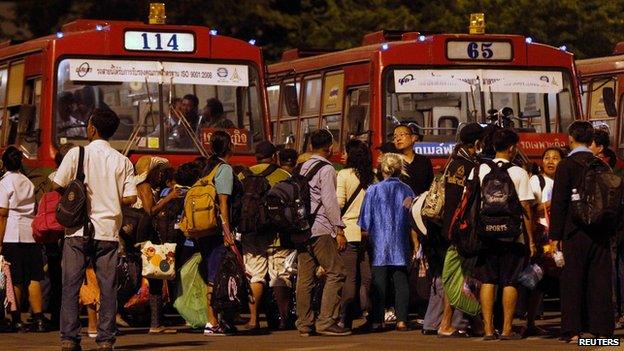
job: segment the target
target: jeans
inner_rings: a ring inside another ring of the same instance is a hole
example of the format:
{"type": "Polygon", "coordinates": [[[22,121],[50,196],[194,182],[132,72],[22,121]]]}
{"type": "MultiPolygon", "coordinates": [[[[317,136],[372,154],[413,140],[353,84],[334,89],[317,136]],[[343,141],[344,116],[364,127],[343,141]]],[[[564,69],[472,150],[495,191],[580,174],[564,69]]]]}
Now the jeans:
{"type": "Polygon", "coordinates": [[[60,322],[61,341],[80,342],[79,301],[79,292],[85,278],[85,270],[87,266],[87,258],[92,257],[97,280],[100,290],[100,307],[99,311],[96,342],[100,344],[106,342],[115,343],[115,317],[117,310],[116,268],[118,260],[118,242],[94,240],[82,237],[66,237],[64,242],[62,262],[62,304],[60,322]]]}
{"type": "Polygon", "coordinates": [[[339,317],[340,295],[345,280],[344,265],[338,252],[336,240],[329,235],[324,235],[312,238],[308,242],[305,249],[298,251],[298,274],[296,286],[296,304],[297,316],[296,327],[301,333],[311,332],[314,323],[317,331],[322,331],[334,325],[339,317]],[[326,278],[319,315],[315,323],[312,308],[312,293],[316,277],[315,273],[319,265],[325,270],[326,278]]]}
{"type": "Polygon", "coordinates": [[[391,278],[394,284],[395,294],[395,309],[397,322],[407,322],[408,317],[409,297],[409,287],[407,271],[407,267],[403,266],[372,266],[373,287],[372,292],[372,323],[382,323],[384,319],[384,310],[386,299],[386,290],[388,283],[388,279],[391,278]]]}
{"type": "Polygon", "coordinates": [[[345,266],[345,273],[346,277],[342,292],[341,308],[340,315],[345,327],[351,328],[353,319],[358,317],[362,311],[368,310],[369,306],[369,296],[371,281],[371,268],[368,254],[361,242],[349,242],[345,250],[340,253],[345,266]],[[357,295],[359,295],[359,306],[355,305],[357,295]]]}

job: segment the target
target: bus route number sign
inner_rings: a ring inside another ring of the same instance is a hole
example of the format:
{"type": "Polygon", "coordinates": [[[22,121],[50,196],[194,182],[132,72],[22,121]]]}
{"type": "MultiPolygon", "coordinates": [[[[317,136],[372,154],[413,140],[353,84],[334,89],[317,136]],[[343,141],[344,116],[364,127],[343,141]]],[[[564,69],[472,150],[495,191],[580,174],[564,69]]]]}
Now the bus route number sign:
{"type": "Polygon", "coordinates": [[[195,44],[194,35],[190,33],[158,32],[130,31],[126,31],[124,35],[124,46],[126,50],[137,51],[154,51],[177,52],[193,52],[195,44]]]}
{"type": "Polygon", "coordinates": [[[495,42],[473,41],[449,41],[447,44],[447,55],[448,59],[455,60],[489,61],[502,60],[513,60],[513,52],[511,42],[495,42]]]}

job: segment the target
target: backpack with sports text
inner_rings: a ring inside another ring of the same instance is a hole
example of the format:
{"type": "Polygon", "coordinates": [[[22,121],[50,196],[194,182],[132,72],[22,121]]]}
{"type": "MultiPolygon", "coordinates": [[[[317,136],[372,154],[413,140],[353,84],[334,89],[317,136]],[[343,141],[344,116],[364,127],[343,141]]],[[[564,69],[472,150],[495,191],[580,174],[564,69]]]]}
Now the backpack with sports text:
{"type": "Polygon", "coordinates": [[[70,182],[65,189],[56,209],[56,218],[58,222],[66,228],[73,228],[86,227],[88,220],[88,214],[87,210],[88,204],[88,200],[86,186],[84,182],[85,178],[84,169],[84,147],[79,146],[79,158],[76,175],[75,179],[70,182]]]}
{"type": "Polygon", "coordinates": [[[620,220],[623,206],[624,194],[624,182],[621,177],[613,173],[612,169],[604,162],[593,156],[590,160],[580,160],[574,157],[573,160],[581,165],[583,174],[580,183],[573,189],[570,204],[572,219],[580,226],[592,228],[612,225],[616,225],[620,220]]]}
{"type": "Polygon", "coordinates": [[[270,164],[263,172],[256,174],[252,172],[245,172],[245,178],[241,181],[242,185],[242,195],[240,200],[241,204],[241,214],[236,227],[239,233],[246,235],[263,234],[271,230],[272,226],[266,205],[266,197],[271,187],[267,178],[270,175],[278,169],[278,165],[270,164]]]}
{"type": "Polygon", "coordinates": [[[218,226],[218,209],[217,194],[214,179],[221,164],[217,164],[209,174],[204,177],[199,179],[187,192],[184,203],[184,213],[179,226],[187,237],[197,238],[216,234],[218,226]]]}
{"type": "Polygon", "coordinates": [[[322,167],[332,164],[322,161],[316,161],[309,169],[305,175],[296,172],[288,179],[277,183],[268,193],[266,197],[267,209],[271,222],[279,233],[286,239],[296,245],[301,244],[308,240],[311,236],[311,228],[321,205],[320,202],[313,211],[311,205],[310,188],[309,183],[322,167]]]}
{"type": "Polygon", "coordinates": [[[490,167],[490,172],[485,175],[481,183],[481,204],[478,219],[479,235],[503,241],[514,241],[522,232],[522,208],[513,182],[508,171],[514,165],[510,162],[494,162],[489,160],[484,162],[490,167]]]}

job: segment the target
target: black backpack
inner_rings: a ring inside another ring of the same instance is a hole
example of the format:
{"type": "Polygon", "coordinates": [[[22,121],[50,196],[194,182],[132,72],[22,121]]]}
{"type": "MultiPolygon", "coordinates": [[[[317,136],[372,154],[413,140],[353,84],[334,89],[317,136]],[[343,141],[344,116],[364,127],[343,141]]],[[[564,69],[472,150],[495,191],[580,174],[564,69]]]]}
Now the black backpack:
{"type": "Polygon", "coordinates": [[[484,161],[491,169],[489,173],[485,175],[481,184],[480,198],[481,202],[479,215],[478,217],[479,235],[503,241],[515,241],[522,232],[521,228],[522,222],[522,208],[512,180],[508,171],[514,165],[510,162],[502,162],[484,161]]]}
{"type": "Polygon", "coordinates": [[[249,285],[244,270],[241,266],[236,254],[229,248],[225,248],[214,284],[211,301],[211,304],[215,311],[221,313],[236,312],[245,306],[249,292],[249,285]]]}
{"type": "Polygon", "coordinates": [[[181,230],[176,228],[176,225],[179,221],[184,209],[184,197],[174,199],[167,203],[163,209],[158,213],[155,219],[155,227],[160,239],[164,243],[176,243],[184,236],[181,230]]]}
{"type": "Polygon", "coordinates": [[[278,169],[277,165],[271,164],[262,172],[258,174],[249,171],[245,172],[245,178],[241,181],[242,185],[242,195],[240,199],[241,205],[241,213],[236,226],[238,231],[242,234],[263,234],[270,232],[272,227],[266,205],[266,197],[271,187],[267,178],[270,175],[278,169]]]}
{"type": "Polygon", "coordinates": [[[621,177],[613,173],[612,169],[604,162],[594,156],[589,160],[580,160],[574,157],[573,160],[581,165],[583,170],[583,175],[580,182],[572,192],[570,205],[572,218],[575,223],[580,226],[592,228],[612,225],[615,227],[619,222],[623,206],[624,194],[624,182],[621,177]]]}
{"type": "Polygon", "coordinates": [[[324,161],[318,161],[309,169],[305,175],[301,175],[298,169],[289,179],[277,183],[268,193],[266,197],[267,210],[271,221],[275,228],[280,234],[282,239],[290,243],[297,245],[304,243],[311,237],[311,228],[321,205],[320,203],[312,212],[311,205],[310,188],[309,183],[322,167],[331,164],[324,161]]]}
{"type": "Polygon", "coordinates": [[[59,223],[67,228],[72,228],[85,227],[88,222],[88,215],[87,210],[88,204],[87,191],[84,182],[85,178],[84,169],[84,148],[79,145],[79,159],[77,169],[76,178],[70,182],[64,190],[63,194],[56,209],[56,218],[59,223]]]}

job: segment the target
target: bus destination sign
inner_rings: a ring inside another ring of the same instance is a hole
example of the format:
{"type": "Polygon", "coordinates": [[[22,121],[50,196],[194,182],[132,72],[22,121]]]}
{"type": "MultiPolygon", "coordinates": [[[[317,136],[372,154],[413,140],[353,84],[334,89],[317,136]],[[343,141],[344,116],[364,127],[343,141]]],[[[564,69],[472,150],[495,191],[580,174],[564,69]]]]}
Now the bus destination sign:
{"type": "Polygon", "coordinates": [[[513,59],[512,43],[508,42],[465,41],[447,41],[447,58],[453,60],[489,61],[500,61],[498,60],[508,61],[513,59]]]}
{"type": "Polygon", "coordinates": [[[193,52],[195,49],[195,39],[193,34],[189,33],[159,32],[126,31],[124,35],[124,46],[126,50],[135,51],[184,52],[193,52]]]}

